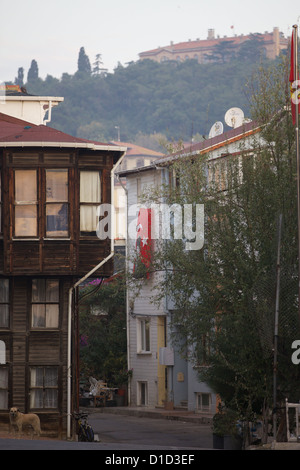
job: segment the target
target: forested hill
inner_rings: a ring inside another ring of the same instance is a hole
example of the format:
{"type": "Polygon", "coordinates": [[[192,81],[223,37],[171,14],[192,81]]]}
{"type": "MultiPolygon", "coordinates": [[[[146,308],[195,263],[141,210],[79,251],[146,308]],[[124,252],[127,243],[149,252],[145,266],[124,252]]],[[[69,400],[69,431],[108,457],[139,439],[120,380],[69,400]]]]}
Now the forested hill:
{"type": "Polygon", "coordinates": [[[223,63],[199,64],[194,60],[188,60],[182,63],[171,62],[159,63],[149,60],[132,63],[125,67],[120,65],[111,73],[85,73],[78,70],[74,75],[64,74],[58,79],[48,75],[45,80],[35,77],[25,84],[29,94],[65,97],[63,103],[53,110],[51,126],[72,135],[102,141],[116,140],[120,131],[120,140],[135,142],[137,135],[160,133],[166,136],[168,140],[179,140],[190,141],[194,135],[207,135],[215,121],[224,121],[224,114],[231,107],[242,107],[245,116],[249,116],[249,106],[244,87],[255,65],[253,61],[234,61],[223,63]]]}

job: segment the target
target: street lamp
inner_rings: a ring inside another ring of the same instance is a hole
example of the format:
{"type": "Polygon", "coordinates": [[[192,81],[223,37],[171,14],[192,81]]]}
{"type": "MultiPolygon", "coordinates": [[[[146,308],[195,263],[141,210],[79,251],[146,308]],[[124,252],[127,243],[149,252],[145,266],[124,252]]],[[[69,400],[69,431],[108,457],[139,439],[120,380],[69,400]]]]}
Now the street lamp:
{"type": "Polygon", "coordinates": [[[119,126],[115,126],[115,129],[119,130],[118,131],[118,141],[120,141],[120,127],[119,126]]]}

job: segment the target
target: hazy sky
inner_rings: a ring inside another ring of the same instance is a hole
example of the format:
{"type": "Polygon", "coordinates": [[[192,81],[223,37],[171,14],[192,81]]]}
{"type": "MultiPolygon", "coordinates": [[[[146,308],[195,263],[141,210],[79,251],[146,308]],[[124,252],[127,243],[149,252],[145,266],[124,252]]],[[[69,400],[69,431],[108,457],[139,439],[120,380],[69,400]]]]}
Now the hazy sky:
{"type": "Polygon", "coordinates": [[[138,60],[138,53],[176,42],[206,38],[208,29],[214,29],[216,35],[226,35],[271,32],[276,25],[286,36],[290,36],[292,25],[300,22],[300,2],[295,0],[253,0],[246,2],[239,0],[82,0],[15,0],[11,2],[0,0],[1,11],[0,44],[0,81],[14,80],[19,67],[24,67],[25,79],[32,59],[37,61],[39,69],[39,76],[43,78],[48,74],[58,78],[65,72],[72,74],[76,71],[79,49],[83,45],[92,65],[98,52],[102,55],[103,66],[111,72],[120,63],[125,66],[128,62],[138,60]]]}

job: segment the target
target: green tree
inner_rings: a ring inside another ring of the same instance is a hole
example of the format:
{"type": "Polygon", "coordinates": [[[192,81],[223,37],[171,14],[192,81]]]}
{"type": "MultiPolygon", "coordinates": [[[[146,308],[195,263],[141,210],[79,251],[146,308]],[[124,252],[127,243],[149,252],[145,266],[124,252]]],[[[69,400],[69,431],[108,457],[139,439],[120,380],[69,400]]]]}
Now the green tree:
{"type": "Polygon", "coordinates": [[[78,72],[80,72],[84,74],[89,75],[91,74],[91,68],[90,61],[85,51],[84,47],[81,47],[79,52],[78,61],[78,72]]]}
{"type": "Polygon", "coordinates": [[[156,244],[152,269],[166,272],[163,280],[157,287],[155,301],[166,295],[174,302],[173,324],[174,338],[199,370],[199,378],[205,381],[221,396],[228,407],[236,410],[242,419],[253,420],[257,413],[266,415],[272,407],[273,381],[273,325],[275,310],[276,243],[278,215],[283,214],[284,226],[281,247],[282,278],[281,301],[281,314],[278,369],[278,403],[288,397],[290,401],[300,400],[299,370],[291,363],[291,344],[299,333],[297,289],[297,204],[295,144],[294,131],[291,121],[287,80],[287,67],[276,65],[260,68],[249,86],[253,115],[261,126],[259,137],[254,137],[250,152],[243,145],[239,156],[233,155],[213,162],[203,156],[176,160],[169,168],[181,184],[171,191],[169,186],[162,191],[149,192],[144,200],[149,201],[164,198],[165,202],[184,204],[205,204],[205,244],[202,250],[186,251],[182,240],[156,244]]]}
{"type": "Polygon", "coordinates": [[[18,75],[15,79],[15,83],[16,85],[23,86],[24,82],[24,69],[25,68],[22,67],[18,68],[18,75]]]}
{"type": "Polygon", "coordinates": [[[33,59],[31,63],[31,65],[28,71],[27,78],[27,82],[30,83],[36,81],[38,78],[38,65],[36,61],[36,60],[33,59]]]}
{"type": "Polygon", "coordinates": [[[265,55],[264,41],[261,34],[251,34],[249,39],[242,43],[237,53],[237,59],[244,61],[256,61],[260,58],[265,55]]]}
{"type": "Polygon", "coordinates": [[[92,283],[81,289],[79,302],[80,306],[79,314],[80,318],[79,324],[80,340],[80,369],[81,377],[86,379],[91,375],[99,380],[102,379],[111,386],[117,386],[115,382],[115,376],[123,371],[127,366],[126,312],[125,307],[125,289],[121,278],[96,283],[92,283]]]}
{"type": "Polygon", "coordinates": [[[230,41],[221,41],[217,44],[215,45],[213,49],[213,53],[209,55],[207,53],[206,55],[207,59],[215,61],[216,60],[220,61],[223,63],[227,62],[232,59],[235,55],[235,52],[236,48],[233,40],[228,40],[230,41]]]}
{"type": "Polygon", "coordinates": [[[107,71],[107,69],[103,68],[103,66],[102,55],[98,53],[99,54],[96,54],[94,63],[93,64],[93,68],[92,72],[94,75],[98,75],[105,74],[107,71]]]}

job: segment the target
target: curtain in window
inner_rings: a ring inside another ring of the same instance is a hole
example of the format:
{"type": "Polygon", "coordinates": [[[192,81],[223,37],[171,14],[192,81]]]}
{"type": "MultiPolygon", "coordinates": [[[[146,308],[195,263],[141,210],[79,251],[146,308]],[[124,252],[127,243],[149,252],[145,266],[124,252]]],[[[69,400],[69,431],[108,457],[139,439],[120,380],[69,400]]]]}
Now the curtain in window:
{"type": "Polygon", "coordinates": [[[0,364],[6,364],[6,347],[5,342],[1,340],[0,343],[0,364]]]}
{"type": "Polygon", "coordinates": [[[31,369],[30,388],[31,386],[30,397],[30,408],[57,408],[58,403],[57,396],[58,398],[58,393],[57,389],[58,385],[58,372],[57,367],[37,367],[31,369]]]}
{"type": "Polygon", "coordinates": [[[92,206],[84,205],[86,206],[81,206],[80,211],[80,231],[83,232],[95,232],[97,227],[97,217],[96,212],[97,208],[96,206],[92,206]]]}
{"type": "Polygon", "coordinates": [[[68,170],[46,170],[46,202],[55,202],[57,201],[62,202],[68,202],[68,170]]]}
{"type": "Polygon", "coordinates": [[[49,237],[68,236],[68,170],[63,169],[61,170],[47,170],[46,173],[46,235],[49,237]]]}
{"type": "Polygon", "coordinates": [[[37,187],[36,170],[15,170],[15,202],[19,202],[26,203],[24,202],[33,203],[37,202],[37,187]]]}
{"type": "Polygon", "coordinates": [[[9,326],[9,280],[7,279],[0,279],[0,328],[4,328],[9,326]]]}
{"type": "Polygon", "coordinates": [[[0,409],[4,409],[7,410],[8,406],[8,369],[4,368],[0,368],[0,409]]]}
{"type": "Polygon", "coordinates": [[[101,194],[100,177],[100,173],[96,171],[81,171],[80,176],[80,202],[92,203],[96,203],[101,202],[101,194]]]}
{"type": "Polygon", "coordinates": [[[36,170],[15,170],[15,236],[37,236],[37,185],[36,170]]]}
{"type": "Polygon", "coordinates": [[[97,207],[101,201],[101,194],[100,173],[96,171],[82,171],[80,174],[80,204],[81,202],[80,211],[80,232],[95,232],[97,227],[97,217],[96,213],[97,207]]]}
{"type": "Polygon", "coordinates": [[[59,325],[59,282],[56,280],[46,279],[36,279],[32,281],[32,326],[38,328],[57,328],[59,325]]]}
{"type": "Polygon", "coordinates": [[[9,325],[9,306],[4,304],[0,304],[0,328],[7,328],[9,325]]]}

